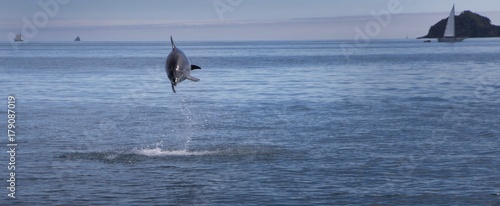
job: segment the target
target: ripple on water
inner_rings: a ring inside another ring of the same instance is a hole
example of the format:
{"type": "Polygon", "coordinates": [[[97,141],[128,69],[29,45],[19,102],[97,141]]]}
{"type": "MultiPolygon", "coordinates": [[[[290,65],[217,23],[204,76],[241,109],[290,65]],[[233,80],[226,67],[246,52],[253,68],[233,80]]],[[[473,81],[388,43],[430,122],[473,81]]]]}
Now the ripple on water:
{"type": "Polygon", "coordinates": [[[71,160],[87,160],[100,161],[108,163],[133,163],[155,159],[170,159],[175,158],[179,159],[192,158],[200,158],[213,157],[222,160],[230,161],[232,160],[244,158],[259,159],[265,159],[274,158],[282,156],[291,156],[288,150],[271,146],[266,146],[248,145],[246,146],[235,146],[231,147],[227,146],[221,146],[213,148],[194,150],[187,149],[171,150],[160,148],[139,148],[116,150],[99,151],[79,152],[67,152],[58,156],[59,158],[71,160]]]}

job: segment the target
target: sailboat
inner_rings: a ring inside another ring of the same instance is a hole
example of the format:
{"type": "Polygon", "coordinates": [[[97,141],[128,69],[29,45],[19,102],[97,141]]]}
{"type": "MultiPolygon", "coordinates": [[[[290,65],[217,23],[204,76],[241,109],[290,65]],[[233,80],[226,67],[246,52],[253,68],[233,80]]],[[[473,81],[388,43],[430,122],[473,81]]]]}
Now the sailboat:
{"type": "Polygon", "coordinates": [[[455,34],[455,5],[453,5],[452,9],[449,15],[444,33],[443,38],[438,38],[438,42],[461,42],[467,37],[456,37],[455,34]]]}
{"type": "Polygon", "coordinates": [[[17,33],[14,39],[14,41],[23,41],[22,38],[21,33],[18,34],[17,33]]]}
{"type": "Polygon", "coordinates": [[[81,41],[80,40],[80,37],[78,36],[77,36],[74,41],[77,42],[81,41]]]}

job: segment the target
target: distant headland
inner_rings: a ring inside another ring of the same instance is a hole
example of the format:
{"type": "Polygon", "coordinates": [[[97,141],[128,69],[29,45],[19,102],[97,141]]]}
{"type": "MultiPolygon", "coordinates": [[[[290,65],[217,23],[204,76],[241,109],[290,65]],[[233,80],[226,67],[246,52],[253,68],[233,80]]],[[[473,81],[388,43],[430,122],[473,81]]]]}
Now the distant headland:
{"type": "MultiPolygon", "coordinates": [[[[470,11],[464,11],[459,15],[455,17],[455,24],[456,36],[468,37],[469,38],[492,37],[500,37],[500,26],[492,25],[490,19],[470,11]]],[[[446,26],[447,18],[441,20],[432,26],[431,26],[427,35],[417,39],[426,38],[442,38],[446,26]]]]}

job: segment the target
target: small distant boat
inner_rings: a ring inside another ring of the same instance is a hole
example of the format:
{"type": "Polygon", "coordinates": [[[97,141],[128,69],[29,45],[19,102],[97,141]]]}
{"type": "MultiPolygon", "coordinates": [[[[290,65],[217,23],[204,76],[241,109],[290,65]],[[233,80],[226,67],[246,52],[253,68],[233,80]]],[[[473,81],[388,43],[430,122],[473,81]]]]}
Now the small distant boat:
{"type": "Polygon", "coordinates": [[[429,43],[433,41],[430,40],[429,40],[422,41],[425,43],[429,43]]]}
{"type": "Polygon", "coordinates": [[[77,42],[81,41],[79,36],[77,36],[74,41],[77,42]]]}
{"type": "Polygon", "coordinates": [[[461,42],[467,37],[456,37],[455,34],[455,6],[454,4],[448,18],[444,33],[443,38],[438,38],[438,42],[461,42]]]}
{"type": "Polygon", "coordinates": [[[18,42],[23,41],[21,33],[18,34],[17,33],[14,39],[14,41],[18,42]]]}

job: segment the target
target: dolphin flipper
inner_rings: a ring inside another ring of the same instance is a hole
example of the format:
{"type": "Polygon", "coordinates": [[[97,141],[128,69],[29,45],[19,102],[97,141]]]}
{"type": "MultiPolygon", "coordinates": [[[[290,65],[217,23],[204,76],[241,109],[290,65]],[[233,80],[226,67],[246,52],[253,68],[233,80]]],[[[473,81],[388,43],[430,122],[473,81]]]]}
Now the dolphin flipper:
{"type": "Polygon", "coordinates": [[[185,78],[195,82],[199,81],[200,79],[190,76],[188,76],[185,78]]]}
{"type": "Polygon", "coordinates": [[[191,65],[191,70],[200,69],[202,68],[196,65],[191,65]]]}

